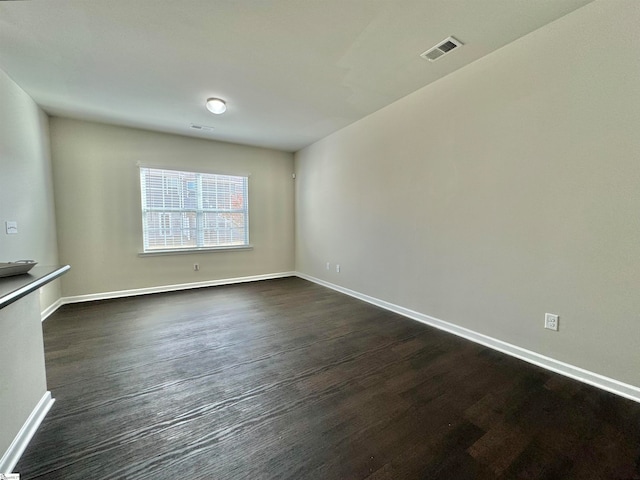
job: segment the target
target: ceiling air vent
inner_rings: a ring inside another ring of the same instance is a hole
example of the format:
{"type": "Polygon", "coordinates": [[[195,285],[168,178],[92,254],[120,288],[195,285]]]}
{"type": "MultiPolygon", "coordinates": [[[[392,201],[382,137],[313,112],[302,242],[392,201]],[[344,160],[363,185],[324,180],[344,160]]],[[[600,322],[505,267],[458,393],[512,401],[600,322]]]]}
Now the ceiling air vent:
{"type": "Polygon", "coordinates": [[[438,59],[457,48],[461,47],[464,44],[453,37],[448,37],[437,45],[426,51],[419,56],[426,59],[430,61],[434,61],[438,59]]]}
{"type": "Polygon", "coordinates": [[[191,123],[190,128],[198,131],[207,132],[212,132],[214,129],[215,128],[210,126],[206,126],[200,125],[192,124],[191,123]]]}

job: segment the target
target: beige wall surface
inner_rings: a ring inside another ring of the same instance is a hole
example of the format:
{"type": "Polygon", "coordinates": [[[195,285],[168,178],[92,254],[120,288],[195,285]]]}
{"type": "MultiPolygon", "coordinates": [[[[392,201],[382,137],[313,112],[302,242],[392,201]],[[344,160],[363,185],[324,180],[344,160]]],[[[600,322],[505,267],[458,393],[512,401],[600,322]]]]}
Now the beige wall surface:
{"type": "Polygon", "coordinates": [[[599,1],[586,6],[297,153],[296,158],[296,266],[298,271],[640,387],[640,295],[640,35],[640,1],[599,1]],[[560,314],[560,332],[542,329],[545,311],[560,314]],[[341,264],[341,273],[335,273],[335,263],[341,264]]]}
{"type": "Polygon", "coordinates": [[[0,310],[0,459],[7,450],[47,390],[43,339],[38,297],[32,294],[0,310]]]}
{"type": "MultiPolygon", "coordinates": [[[[12,261],[22,259],[33,259],[44,265],[54,265],[58,264],[47,117],[24,91],[0,70],[0,262],[12,261]],[[4,223],[8,220],[18,221],[18,235],[6,235],[4,223]]],[[[37,294],[30,295],[0,310],[0,458],[4,454],[26,420],[46,392],[46,384],[40,313],[40,308],[46,308],[59,299],[60,289],[57,281],[41,289],[40,303],[37,294]]]]}
{"type": "Polygon", "coordinates": [[[72,270],[62,278],[63,297],[72,296],[293,271],[294,264],[294,216],[293,155],[289,153],[101,124],[54,117],[50,121],[57,219],[61,261],[72,265],[72,270]],[[250,241],[254,250],[138,257],[142,247],[142,233],[139,176],[138,163],[145,165],[224,174],[250,174],[249,187],[250,241]],[[200,271],[193,271],[193,263],[200,264],[200,271]]]}
{"type": "MultiPolygon", "coordinates": [[[[25,92],[0,69],[0,262],[13,261],[23,259],[34,259],[42,265],[58,265],[58,253],[56,239],[56,227],[50,153],[48,122],[47,116],[25,92]],[[18,234],[7,236],[5,229],[6,220],[18,221],[18,234]]],[[[45,309],[59,299],[60,295],[59,281],[55,281],[41,289],[41,309],[45,309]]]]}

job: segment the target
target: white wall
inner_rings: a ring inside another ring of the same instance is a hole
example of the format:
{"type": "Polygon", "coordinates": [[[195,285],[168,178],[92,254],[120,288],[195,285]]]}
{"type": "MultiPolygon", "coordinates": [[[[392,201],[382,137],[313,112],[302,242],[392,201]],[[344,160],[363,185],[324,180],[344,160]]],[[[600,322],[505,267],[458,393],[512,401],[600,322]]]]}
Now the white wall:
{"type": "Polygon", "coordinates": [[[599,1],[586,6],[305,149],[296,154],[296,268],[303,273],[426,314],[639,387],[640,315],[640,61],[640,1],[599,1]],[[542,329],[545,311],[560,314],[560,332],[542,329]],[[336,273],[333,264],[341,263],[342,273],[336,273]],[[325,270],[325,262],[332,263],[332,271],[325,270]]]}
{"type": "MultiPolygon", "coordinates": [[[[58,264],[47,118],[28,95],[0,69],[0,262],[12,261],[22,259],[33,259],[44,265],[54,265],[58,264]],[[19,234],[5,235],[5,220],[18,221],[19,234]]],[[[60,293],[59,282],[54,282],[41,290],[40,302],[35,293],[0,310],[0,458],[4,454],[27,418],[46,392],[46,384],[40,312],[58,300],[60,293]]]]}
{"type": "Polygon", "coordinates": [[[73,267],[61,280],[64,297],[285,272],[294,270],[293,154],[283,152],[127,128],[55,117],[50,119],[55,191],[61,261],[73,267]],[[249,174],[250,241],[254,250],[141,257],[137,256],[142,250],[141,212],[138,161],[146,165],[216,173],[249,174]],[[193,271],[193,263],[200,263],[200,272],[193,271]]]}
{"type": "MultiPolygon", "coordinates": [[[[42,265],[57,265],[58,261],[55,214],[53,197],[48,122],[47,116],[25,92],[0,69],[0,262],[14,261],[21,259],[34,259],[42,265]],[[5,224],[7,220],[17,221],[19,233],[15,235],[6,235],[5,224]]],[[[43,310],[58,300],[60,293],[59,282],[55,281],[41,289],[41,306],[43,310]]]]}

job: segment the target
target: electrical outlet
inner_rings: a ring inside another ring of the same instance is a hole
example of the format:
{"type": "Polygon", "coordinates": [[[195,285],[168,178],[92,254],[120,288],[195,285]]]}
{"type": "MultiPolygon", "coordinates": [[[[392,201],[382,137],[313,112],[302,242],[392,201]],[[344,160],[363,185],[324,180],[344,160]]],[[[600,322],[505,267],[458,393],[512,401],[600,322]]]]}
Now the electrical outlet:
{"type": "Polygon", "coordinates": [[[336,264],[336,273],[340,273],[340,265],[338,264],[336,264]]]}
{"type": "Polygon", "coordinates": [[[326,270],[330,270],[330,262],[326,262],[326,270]]]}
{"type": "Polygon", "coordinates": [[[559,316],[555,314],[547,313],[545,315],[545,320],[544,327],[551,330],[558,331],[559,323],[559,316]]]}
{"type": "Polygon", "coordinates": [[[194,263],[193,267],[194,271],[199,271],[199,265],[198,263],[194,263]]]}

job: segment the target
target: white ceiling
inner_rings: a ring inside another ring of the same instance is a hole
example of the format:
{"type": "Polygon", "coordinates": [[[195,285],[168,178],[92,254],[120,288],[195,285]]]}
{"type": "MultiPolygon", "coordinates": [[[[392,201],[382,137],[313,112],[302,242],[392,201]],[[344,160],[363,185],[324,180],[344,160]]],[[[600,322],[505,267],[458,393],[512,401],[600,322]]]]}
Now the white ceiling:
{"type": "Polygon", "coordinates": [[[49,114],[58,115],[292,151],[297,150],[365,116],[591,1],[587,0],[110,0],[34,0],[0,2],[0,67],[22,87],[49,114]],[[452,34],[466,45],[432,64],[419,57],[421,53],[452,34]],[[213,115],[204,108],[205,99],[214,96],[227,100],[229,110],[223,115],[213,115]],[[197,132],[189,128],[191,123],[216,127],[212,133],[197,132]]]}

